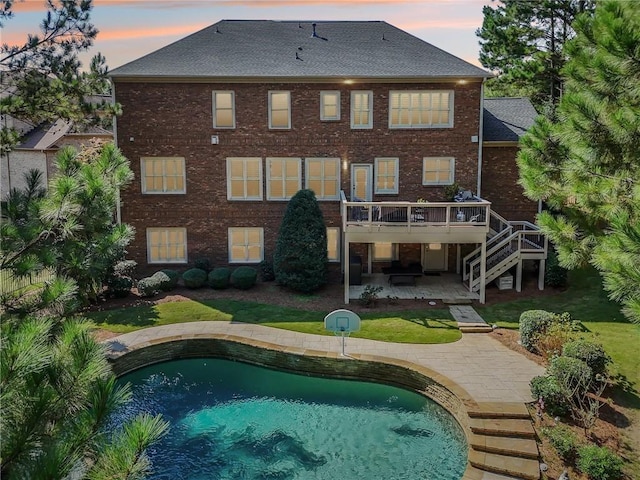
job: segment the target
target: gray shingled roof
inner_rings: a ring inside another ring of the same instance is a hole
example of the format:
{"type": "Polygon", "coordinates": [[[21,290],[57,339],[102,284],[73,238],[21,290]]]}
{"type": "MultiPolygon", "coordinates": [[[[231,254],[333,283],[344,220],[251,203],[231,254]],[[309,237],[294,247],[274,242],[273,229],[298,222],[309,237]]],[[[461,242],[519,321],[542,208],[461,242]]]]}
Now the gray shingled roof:
{"type": "Polygon", "coordinates": [[[513,98],[485,98],[484,103],[483,126],[483,141],[518,141],[521,136],[533,125],[535,120],[538,115],[528,98],[515,97],[513,98]]]}
{"type": "Polygon", "coordinates": [[[308,21],[223,20],[163,48],[115,69],[109,74],[113,77],[247,77],[260,78],[269,77],[282,78],[303,77],[324,78],[408,78],[491,77],[489,73],[385,22],[379,21],[318,21],[314,38],[312,22],[308,21]]]}

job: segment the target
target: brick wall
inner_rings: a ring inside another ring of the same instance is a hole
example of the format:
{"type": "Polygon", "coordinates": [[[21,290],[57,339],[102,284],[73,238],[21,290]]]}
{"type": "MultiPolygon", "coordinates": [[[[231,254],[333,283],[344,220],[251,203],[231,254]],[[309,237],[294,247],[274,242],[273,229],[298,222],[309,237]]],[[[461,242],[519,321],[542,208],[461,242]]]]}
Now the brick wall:
{"type": "Polygon", "coordinates": [[[498,147],[483,145],[482,183],[482,198],[492,202],[492,209],[508,220],[523,220],[534,221],[538,206],[537,202],[530,200],[524,196],[522,187],[518,184],[519,172],[516,162],[516,157],[518,150],[518,146],[504,146],[498,147]]]}
{"type": "MultiPolygon", "coordinates": [[[[374,157],[399,157],[399,195],[374,195],[374,201],[392,200],[414,201],[421,197],[433,201],[444,200],[442,187],[422,187],[422,159],[426,156],[451,156],[456,158],[455,181],[462,185],[475,186],[477,174],[477,143],[471,143],[471,137],[478,134],[480,88],[478,83],[380,84],[233,84],[131,83],[119,82],[116,86],[116,100],[122,104],[123,114],[117,121],[119,147],[131,162],[136,178],[132,186],[123,193],[123,220],[136,228],[136,237],[129,249],[129,256],[142,265],[146,264],[146,227],[187,227],[189,260],[205,255],[217,265],[227,263],[227,227],[264,227],[265,255],[270,257],[274,249],[278,230],[287,202],[266,201],[227,201],[226,157],[235,157],[337,157],[342,158],[341,187],[348,196],[350,188],[350,165],[354,163],[374,163],[374,157]],[[388,90],[419,90],[454,90],[454,128],[390,130],[388,126],[388,90]],[[141,195],[140,160],[142,156],[178,156],[186,158],[186,195],[141,195]],[[370,130],[351,130],[350,125],[350,90],[373,90],[374,128],[370,130]],[[292,130],[268,130],[268,96],[269,90],[287,90],[291,92],[292,130]],[[212,128],[212,90],[235,90],[236,128],[232,130],[212,128]],[[320,122],[320,90],[339,90],[341,94],[341,121],[320,122]],[[211,145],[211,135],[219,135],[219,145],[211,145]]],[[[339,201],[320,202],[327,226],[341,226],[339,201]]]]}

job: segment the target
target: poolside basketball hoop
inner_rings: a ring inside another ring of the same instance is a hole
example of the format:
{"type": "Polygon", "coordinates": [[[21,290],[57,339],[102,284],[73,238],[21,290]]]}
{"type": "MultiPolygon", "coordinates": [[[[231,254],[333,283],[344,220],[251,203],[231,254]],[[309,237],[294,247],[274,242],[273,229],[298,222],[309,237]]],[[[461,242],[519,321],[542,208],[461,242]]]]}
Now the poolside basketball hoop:
{"type": "Polygon", "coordinates": [[[342,341],[342,346],[341,355],[345,357],[345,340],[350,334],[352,332],[360,330],[360,326],[361,320],[359,316],[353,312],[345,309],[339,309],[330,313],[325,317],[324,322],[325,329],[334,332],[335,335],[341,337],[342,341]]]}

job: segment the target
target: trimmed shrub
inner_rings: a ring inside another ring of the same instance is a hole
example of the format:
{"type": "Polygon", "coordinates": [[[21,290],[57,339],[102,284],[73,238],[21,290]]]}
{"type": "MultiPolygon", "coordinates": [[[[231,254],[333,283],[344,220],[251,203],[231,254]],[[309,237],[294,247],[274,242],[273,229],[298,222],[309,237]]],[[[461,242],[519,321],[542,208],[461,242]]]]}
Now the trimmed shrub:
{"type": "Polygon", "coordinates": [[[608,448],[591,445],[579,448],[578,455],[577,467],[592,480],[617,480],[622,478],[622,470],[623,462],[621,458],[608,448]]]}
{"type": "Polygon", "coordinates": [[[212,269],[210,260],[207,258],[199,258],[194,261],[194,268],[203,270],[207,273],[209,273],[212,269]]]}
{"type": "Polygon", "coordinates": [[[170,279],[171,283],[171,288],[169,289],[172,289],[176,287],[180,278],[180,274],[177,271],[169,269],[165,269],[161,270],[161,272],[167,275],[170,279]]]}
{"type": "Polygon", "coordinates": [[[113,272],[115,276],[119,276],[123,277],[128,276],[132,276],[137,266],[137,262],[133,260],[123,260],[116,263],[113,268],[113,272]]]}
{"type": "Polygon", "coordinates": [[[306,188],[297,192],[288,203],[279,231],[274,257],[274,269],[276,281],[280,284],[295,291],[309,293],[316,291],[326,283],[327,271],[327,241],[326,228],[323,216],[313,191],[306,188]]]}
{"type": "Polygon", "coordinates": [[[182,276],[183,282],[186,288],[195,289],[200,288],[206,283],[207,279],[207,274],[204,270],[197,268],[193,268],[184,272],[182,276]]]}
{"type": "Polygon", "coordinates": [[[128,296],[131,292],[133,285],[133,281],[130,277],[126,276],[116,276],[108,279],[108,290],[111,295],[118,298],[124,298],[128,296]]]}
{"type": "Polygon", "coordinates": [[[257,269],[247,266],[242,266],[235,269],[231,274],[230,280],[233,287],[239,289],[246,290],[251,288],[255,285],[257,277],[257,269]]]}
{"type": "Polygon", "coordinates": [[[225,267],[217,267],[210,272],[208,276],[208,285],[215,289],[225,289],[229,287],[230,283],[230,278],[231,272],[229,268],[225,267]]]}
{"type": "Polygon", "coordinates": [[[540,336],[544,334],[557,317],[556,314],[542,310],[530,310],[522,313],[519,320],[519,327],[521,344],[529,351],[534,352],[536,351],[536,343],[540,336]]]}
{"type": "Polygon", "coordinates": [[[590,342],[586,340],[579,339],[568,342],[564,345],[562,353],[564,356],[582,360],[591,368],[593,376],[606,374],[607,366],[611,361],[610,357],[605,352],[601,345],[590,342]]]}
{"type": "Polygon", "coordinates": [[[564,391],[565,396],[569,398],[573,396],[577,398],[583,395],[587,392],[593,376],[592,370],[584,361],[574,358],[563,356],[552,358],[547,371],[548,373],[564,391]]]}
{"type": "Polygon", "coordinates": [[[549,428],[544,428],[543,432],[562,460],[568,463],[574,460],[576,456],[578,445],[577,437],[569,428],[561,425],[549,428]]]}
{"type": "Polygon", "coordinates": [[[151,278],[155,279],[158,284],[161,291],[169,291],[173,288],[171,278],[165,273],[161,271],[157,271],[159,272],[154,273],[151,278]]]}
{"type": "Polygon", "coordinates": [[[260,270],[261,280],[265,282],[275,280],[275,275],[274,271],[273,262],[267,260],[263,260],[259,265],[260,270]]]}
{"type": "Polygon", "coordinates": [[[554,378],[550,376],[539,376],[533,378],[530,383],[532,396],[537,399],[542,398],[545,404],[545,409],[550,415],[557,416],[564,416],[568,414],[570,410],[569,406],[563,394],[563,390],[554,378]]]}
{"type": "Polygon", "coordinates": [[[557,252],[552,247],[549,251],[545,267],[545,275],[544,279],[545,285],[555,288],[566,287],[568,282],[568,270],[560,265],[558,259],[557,252]]]}
{"type": "Polygon", "coordinates": [[[140,297],[151,297],[157,294],[160,290],[160,280],[156,277],[157,278],[151,277],[146,277],[139,280],[137,286],[140,297]]]}
{"type": "Polygon", "coordinates": [[[546,357],[548,361],[553,357],[561,355],[565,344],[573,339],[575,334],[571,324],[563,321],[558,321],[551,324],[544,333],[539,336],[535,343],[535,350],[546,357]]]}

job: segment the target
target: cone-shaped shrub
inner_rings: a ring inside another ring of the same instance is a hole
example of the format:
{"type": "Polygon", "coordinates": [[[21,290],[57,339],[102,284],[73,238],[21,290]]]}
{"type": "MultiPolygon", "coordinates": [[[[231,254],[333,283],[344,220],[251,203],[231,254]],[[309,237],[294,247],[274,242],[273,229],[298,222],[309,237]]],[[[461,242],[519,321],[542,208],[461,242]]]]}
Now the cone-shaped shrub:
{"type": "Polygon", "coordinates": [[[326,283],[327,263],[327,245],[326,228],[322,214],[313,191],[306,189],[298,191],[289,202],[281,225],[274,255],[274,270],[276,282],[293,290],[308,293],[315,291],[326,283]]]}

